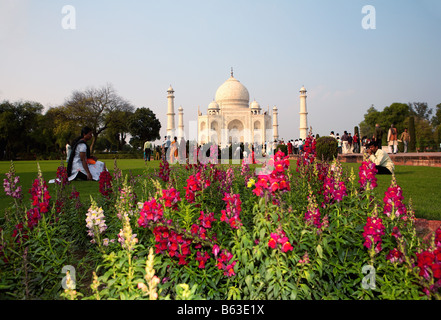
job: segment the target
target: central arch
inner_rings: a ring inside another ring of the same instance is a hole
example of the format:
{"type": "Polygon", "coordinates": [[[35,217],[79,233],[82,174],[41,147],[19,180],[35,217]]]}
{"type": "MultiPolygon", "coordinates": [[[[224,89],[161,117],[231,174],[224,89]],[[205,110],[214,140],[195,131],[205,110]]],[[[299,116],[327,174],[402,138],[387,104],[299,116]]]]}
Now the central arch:
{"type": "Polygon", "coordinates": [[[228,130],[228,137],[229,143],[239,143],[244,142],[244,126],[243,124],[240,120],[236,119],[231,121],[230,121],[227,128],[228,130]]]}

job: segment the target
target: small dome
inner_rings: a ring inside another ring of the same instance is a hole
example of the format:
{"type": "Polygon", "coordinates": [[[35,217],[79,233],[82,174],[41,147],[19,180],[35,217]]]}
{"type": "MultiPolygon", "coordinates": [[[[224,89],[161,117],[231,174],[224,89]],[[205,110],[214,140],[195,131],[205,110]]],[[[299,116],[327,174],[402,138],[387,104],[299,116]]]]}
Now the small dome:
{"type": "Polygon", "coordinates": [[[174,90],[170,84],[169,90],[168,88],[167,92],[174,92],[174,90]]]}
{"type": "Polygon", "coordinates": [[[302,88],[301,87],[300,92],[306,92],[307,91],[303,85],[302,88]]]}
{"type": "Polygon", "coordinates": [[[208,107],[209,110],[217,110],[219,109],[219,105],[215,102],[217,101],[212,100],[214,101],[210,103],[208,107]]]}
{"type": "Polygon", "coordinates": [[[253,109],[261,109],[260,104],[255,100],[251,103],[250,108],[253,109]]]}

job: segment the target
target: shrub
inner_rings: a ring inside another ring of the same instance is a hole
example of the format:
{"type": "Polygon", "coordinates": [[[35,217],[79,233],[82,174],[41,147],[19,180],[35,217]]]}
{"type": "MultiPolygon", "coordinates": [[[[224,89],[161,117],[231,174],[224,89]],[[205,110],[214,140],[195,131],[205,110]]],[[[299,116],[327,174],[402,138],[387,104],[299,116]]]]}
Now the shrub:
{"type": "Polygon", "coordinates": [[[337,158],[338,152],[338,144],[336,139],[332,137],[326,136],[318,139],[316,145],[317,157],[319,160],[330,161],[335,160],[333,159],[337,158]]]}
{"type": "Polygon", "coordinates": [[[280,150],[281,151],[285,154],[288,154],[288,148],[286,144],[278,144],[276,148],[276,152],[280,150]]]}

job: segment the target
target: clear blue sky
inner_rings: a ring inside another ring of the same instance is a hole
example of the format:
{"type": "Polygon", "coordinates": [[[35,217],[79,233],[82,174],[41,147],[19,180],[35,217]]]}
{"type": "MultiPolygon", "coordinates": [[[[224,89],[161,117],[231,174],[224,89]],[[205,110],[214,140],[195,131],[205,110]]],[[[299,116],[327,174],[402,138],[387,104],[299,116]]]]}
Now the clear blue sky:
{"type": "Polygon", "coordinates": [[[279,110],[280,138],[294,139],[299,137],[299,89],[304,85],[308,91],[308,123],[316,134],[326,135],[332,130],[342,133],[344,129],[352,132],[372,104],[379,110],[395,102],[427,102],[431,108],[441,102],[441,0],[405,0],[369,1],[347,0],[283,1],[255,0],[191,1],[185,0],[125,1],[93,0],[0,0],[0,100],[29,100],[41,102],[45,107],[58,106],[76,90],[112,84],[119,94],[137,107],[150,107],[162,123],[161,135],[165,134],[167,108],[166,91],[170,84],[175,88],[175,112],[180,105],[184,108],[186,131],[189,121],[196,121],[198,105],[204,114],[219,85],[229,78],[231,66],[236,77],[248,88],[251,100],[256,99],[264,109],[276,105],[279,110]],[[362,29],[362,7],[370,4],[376,8],[376,30],[362,29]],[[76,30],[62,29],[62,7],[71,4],[76,10],[76,30]]]}

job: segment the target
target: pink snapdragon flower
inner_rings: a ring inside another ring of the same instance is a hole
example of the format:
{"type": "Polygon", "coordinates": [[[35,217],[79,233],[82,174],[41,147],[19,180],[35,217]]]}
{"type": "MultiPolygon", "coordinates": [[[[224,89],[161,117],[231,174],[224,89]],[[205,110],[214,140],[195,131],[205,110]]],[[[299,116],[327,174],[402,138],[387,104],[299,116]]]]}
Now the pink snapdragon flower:
{"type": "Polygon", "coordinates": [[[241,205],[240,194],[229,194],[225,193],[223,199],[226,204],[226,210],[221,210],[222,214],[220,220],[221,221],[228,223],[231,227],[235,229],[239,229],[242,224],[241,219],[240,221],[241,205]]]}
{"type": "Polygon", "coordinates": [[[359,168],[359,181],[360,187],[364,190],[368,189],[373,190],[376,186],[377,188],[377,179],[375,175],[376,175],[378,171],[376,168],[375,164],[371,161],[364,161],[360,167],[359,168]]]}
{"type": "Polygon", "coordinates": [[[374,216],[367,218],[367,222],[364,228],[363,236],[365,239],[364,246],[370,250],[373,246],[375,249],[375,253],[379,253],[382,249],[381,245],[382,241],[381,235],[382,237],[385,233],[385,228],[383,224],[382,219],[374,215],[374,216]]]}
{"type": "Polygon", "coordinates": [[[161,204],[156,201],[157,200],[153,198],[152,200],[148,201],[145,202],[140,212],[140,216],[138,220],[138,224],[140,227],[144,227],[144,228],[148,226],[150,222],[157,222],[162,220],[163,216],[163,208],[161,204]]]}
{"type": "Polygon", "coordinates": [[[407,215],[407,209],[403,202],[404,197],[403,196],[403,192],[400,186],[397,185],[395,179],[393,179],[392,184],[385,193],[385,197],[383,198],[384,206],[383,213],[392,219],[396,218],[394,217],[400,218],[403,220],[407,220],[408,216],[407,215]]]}
{"type": "Polygon", "coordinates": [[[293,249],[293,247],[289,241],[289,240],[284,231],[280,228],[273,233],[271,233],[269,243],[268,241],[268,246],[273,249],[280,248],[283,253],[294,250],[293,249]]]}

